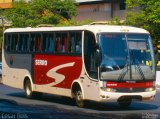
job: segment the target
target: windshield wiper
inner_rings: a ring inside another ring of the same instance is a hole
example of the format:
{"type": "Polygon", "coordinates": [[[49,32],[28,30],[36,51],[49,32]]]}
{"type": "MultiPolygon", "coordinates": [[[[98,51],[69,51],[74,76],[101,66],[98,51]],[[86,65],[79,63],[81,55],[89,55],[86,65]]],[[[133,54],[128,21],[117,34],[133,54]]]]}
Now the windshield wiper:
{"type": "Polygon", "coordinates": [[[138,60],[136,60],[137,62],[138,63],[134,66],[138,67],[136,68],[140,75],[141,75],[141,79],[144,80],[145,80],[145,77],[143,72],[140,66],[140,64],[138,60]]]}
{"type": "Polygon", "coordinates": [[[118,81],[122,81],[120,80],[124,79],[125,76],[129,70],[128,67],[129,65],[128,60],[124,67],[119,77],[118,76],[118,81]],[[125,67],[126,67],[126,68],[125,69],[125,67]]]}
{"type": "MultiPolygon", "coordinates": [[[[122,81],[120,80],[124,79],[125,76],[130,69],[128,69],[128,65],[129,67],[128,63],[127,63],[121,73],[118,79],[118,81],[122,81]],[[126,68],[125,69],[125,67],[126,67],[126,68]]],[[[139,64],[135,64],[135,68],[138,72],[140,75],[142,80],[145,80],[145,77],[143,72],[139,64]]]]}
{"type": "Polygon", "coordinates": [[[135,69],[137,70],[140,75],[142,80],[145,80],[145,77],[143,72],[140,66],[140,65],[139,61],[135,58],[135,56],[133,52],[131,54],[133,59],[131,64],[132,66],[132,64],[135,65],[135,69]],[[135,60],[135,64],[134,62],[135,60]],[[133,60],[134,60],[134,61],[133,62],[133,60]]]}

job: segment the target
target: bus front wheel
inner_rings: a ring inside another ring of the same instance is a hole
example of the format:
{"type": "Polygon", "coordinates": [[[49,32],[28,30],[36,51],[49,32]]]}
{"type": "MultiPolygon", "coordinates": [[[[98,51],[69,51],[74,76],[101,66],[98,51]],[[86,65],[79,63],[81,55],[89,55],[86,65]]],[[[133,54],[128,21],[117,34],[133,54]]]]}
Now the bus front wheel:
{"type": "Polygon", "coordinates": [[[125,99],[121,98],[122,99],[118,100],[119,105],[123,108],[126,108],[130,106],[132,102],[132,99],[130,98],[123,98],[125,99]]]}
{"type": "Polygon", "coordinates": [[[84,108],[84,102],[82,92],[81,90],[77,90],[75,93],[75,98],[77,106],[82,108],[83,106],[84,108]]]}

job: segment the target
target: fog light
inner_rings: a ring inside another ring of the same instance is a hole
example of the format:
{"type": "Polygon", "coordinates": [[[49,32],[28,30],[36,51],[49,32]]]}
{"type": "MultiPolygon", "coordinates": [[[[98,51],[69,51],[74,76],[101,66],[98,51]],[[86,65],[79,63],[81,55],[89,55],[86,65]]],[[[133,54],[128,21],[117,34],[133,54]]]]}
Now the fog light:
{"type": "Polygon", "coordinates": [[[152,86],[151,88],[146,88],[145,91],[147,92],[151,92],[155,90],[152,86]]]}
{"type": "Polygon", "coordinates": [[[102,90],[106,92],[116,92],[116,89],[111,88],[107,88],[101,87],[101,91],[102,90]]]}
{"type": "Polygon", "coordinates": [[[103,95],[99,95],[103,98],[105,98],[105,96],[103,95]]]}

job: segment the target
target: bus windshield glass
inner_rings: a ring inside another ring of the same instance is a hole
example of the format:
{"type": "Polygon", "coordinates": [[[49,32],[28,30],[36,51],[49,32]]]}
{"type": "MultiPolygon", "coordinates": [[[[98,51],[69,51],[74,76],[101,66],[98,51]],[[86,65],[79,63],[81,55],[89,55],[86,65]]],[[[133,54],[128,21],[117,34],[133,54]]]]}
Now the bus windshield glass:
{"type": "Polygon", "coordinates": [[[119,34],[114,34],[103,33],[99,34],[99,41],[101,57],[100,64],[100,79],[103,80],[108,80],[125,81],[129,80],[133,81],[152,80],[154,79],[155,73],[155,69],[152,45],[150,36],[147,34],[127,34],[123,33],[119,34]]]}

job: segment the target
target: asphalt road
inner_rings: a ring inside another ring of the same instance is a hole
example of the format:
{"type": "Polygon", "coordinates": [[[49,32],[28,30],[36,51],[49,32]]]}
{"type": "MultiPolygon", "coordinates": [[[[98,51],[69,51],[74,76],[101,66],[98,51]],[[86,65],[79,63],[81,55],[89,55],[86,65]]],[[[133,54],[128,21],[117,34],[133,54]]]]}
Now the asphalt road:
{"type": "Polygon", "coordinates": [[[118,104],[116,103],[104,103],[88,102],[88,104],[86,108],[79,108],[75,105],[74,101],[68,98],[52,95],[46,94],[45,93],[41,99],[29,99],[25,98],[24,91],[22,90],[13,88],[0,84],[0,119],[16,119],[14,118],[23,119],[31,119],[29,118],[38,119],[53,119],[51,118],[58,119],[118,119],[160,119],[160,90],[157,90],[157,94],[154,101],[152,102],[133,102],[130,107],[126,108],[127,109],[120,108],[118,104]]]}

